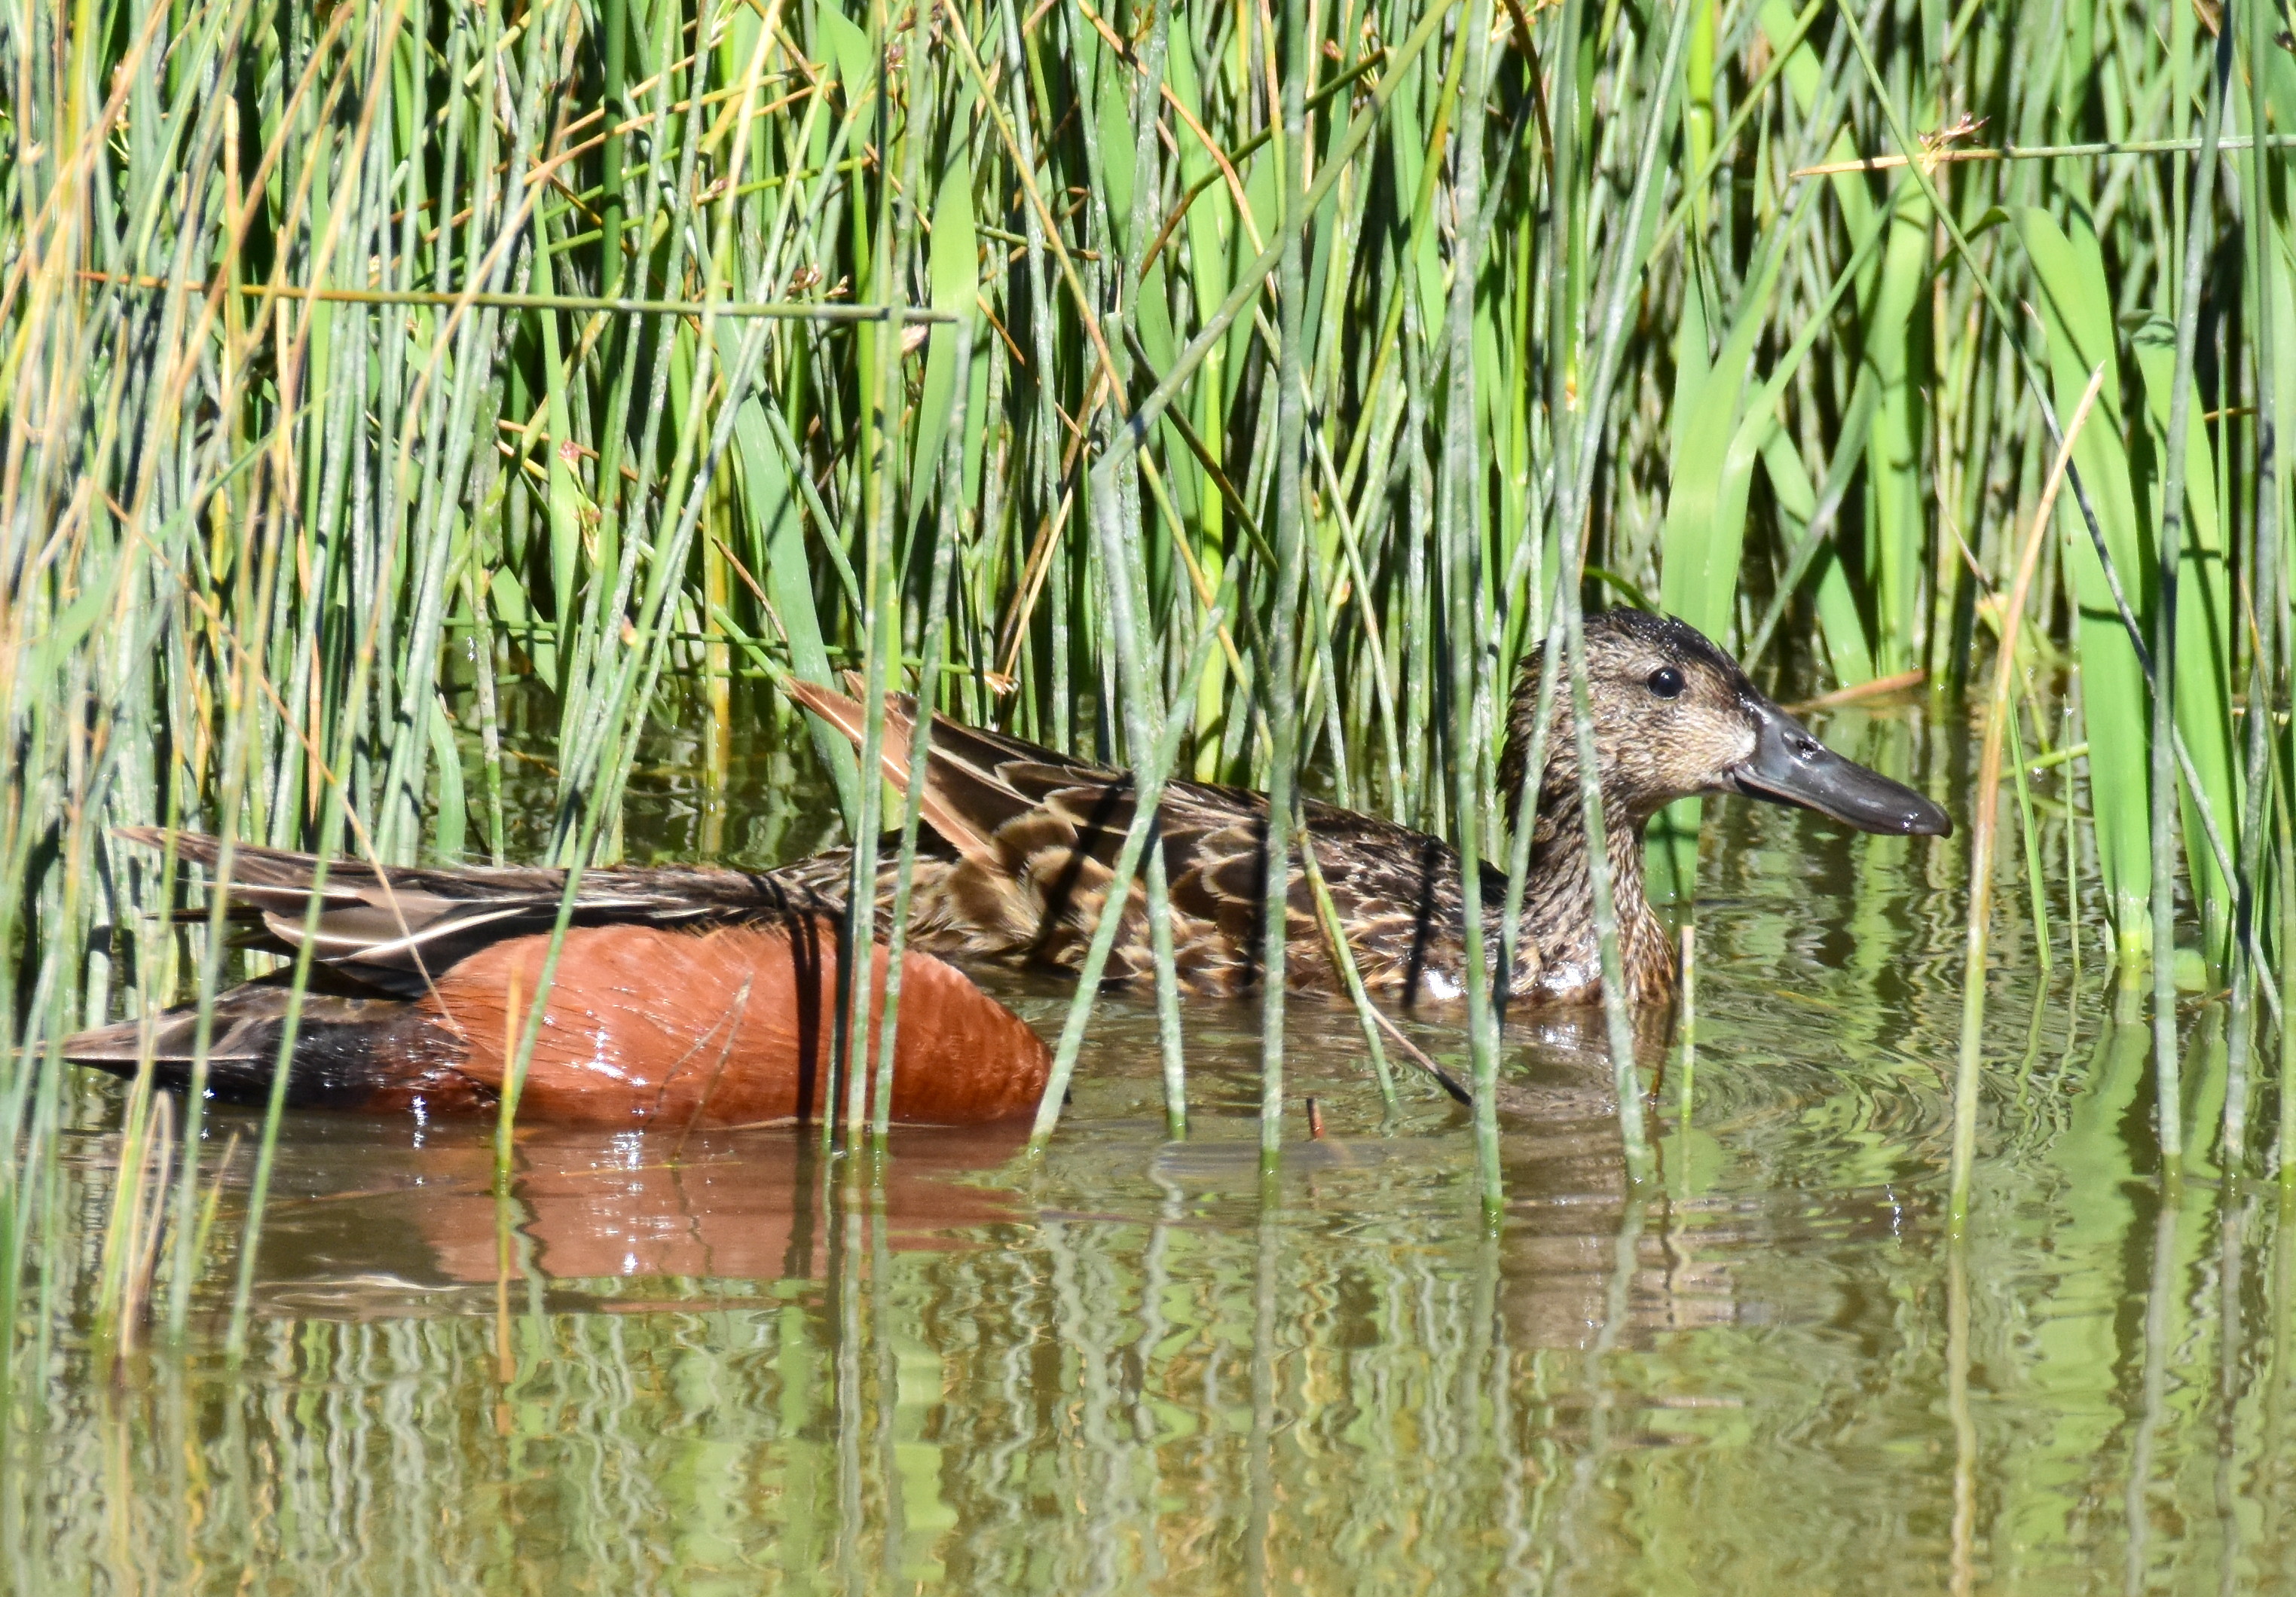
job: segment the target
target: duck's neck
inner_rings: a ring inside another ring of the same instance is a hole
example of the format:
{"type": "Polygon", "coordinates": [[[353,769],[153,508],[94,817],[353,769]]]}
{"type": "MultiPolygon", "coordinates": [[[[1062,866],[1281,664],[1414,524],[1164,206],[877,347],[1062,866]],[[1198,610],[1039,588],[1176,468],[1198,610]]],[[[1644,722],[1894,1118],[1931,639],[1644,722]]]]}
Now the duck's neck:
{"type": "MultiPolygon", "coordinates": [[[[1520,921],[1519,979],[1533,982],[1550,997],[1560,998],[1591,991],[1601,979],[1599,941],[1584,811],[1574,781],[1565,791],[1543,794],[1520,921]]],[[[1604,845],[1622,962],[1630,995],[1645,995],[1670,986],[1672,970],[1669,942],[1646,899],[1643,833],[1646,818],[1606,802],[1603,819],[1604,845]]]]}

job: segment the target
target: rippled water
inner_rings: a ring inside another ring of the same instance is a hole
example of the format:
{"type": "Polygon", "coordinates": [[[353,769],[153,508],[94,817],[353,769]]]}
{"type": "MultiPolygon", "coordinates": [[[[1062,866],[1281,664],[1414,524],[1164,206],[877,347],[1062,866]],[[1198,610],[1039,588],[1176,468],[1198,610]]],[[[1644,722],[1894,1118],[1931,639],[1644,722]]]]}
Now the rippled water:
{"type": "MultiPolygon", "coordinates": [[[[2092,923],[2075,973],[2060,890],[2046,983],[2013,885],[1997,921],[1975,1214],[1964,1245],[1946,1239],[1942,1180],[1962,995],[1965,843],[1849,838],[1812,816],[1731,802],[1709,826],[1697,925],[1699,1026],[1686,1121],[1681,1051],[1653,1051],[1663,1168],[1647,1196],[1628,1201],[1598,1043],[1566,1025],[1513,1029],[1504,1222],[1482,1222],[1465,1117],[1414,1080],[1388,1122],[1346,1011],[1296,1004],[1289,1069],[1325,1132],[1294,1116],[1280,1175],[1263,1183],[1256,1157],[1256,1011],[1208,1003],[1190,1010],[1191,1138],[1164,1140],[1152,1011],[1139,1000],[1105,1002],[1062,1132],[1040,1164],[981,1134],[899,1134],[888,1161],[827,1156],[801,1134],[527,1134],[512,1196],[492,1196],[485,1133],[291,1115],[258,1266],[253,1352],[235,1371],[212,1351],[140,1359],[105,1382],[71,1326],[94,1254],[51,1270],[61,1323],[29,1394],[43,1422],[12,1447],[4,1561],[21,1590],[347,1591],[1561,1592],[2260,1591],[2291,1589],[2290,1338],[2296,1240],[2274,1187],[2196,1175],[2167,1199],[2155,1181],[2147,1032],[2112,1020],[2092,923]]],[[[775,858],[814,846],[824,824],[801,758],[766,739],[713,798],[670,749],[640,795],[638,835],[668,852],[775,858]]],[[[1906,708],[1831,717],[1822,733],[1961,809],[1964,740],[1906,708]]],[[[86,1085],[65,1200],[95,1237],[113,1175],[112,1092],[86,1085]]],[[[2220,1015],[2197,1001],[2186,1018],[2192,1120],[2211,1123],[2224,1092],[2220,1015]]],[[[1002,980],[996,989],[1048,1031],[1066,1003],[1058,983],[1002,980]]],[[[1444,1027],[1419,1025],[1431,1051],[1460,1051],[1444,1027]]]]}

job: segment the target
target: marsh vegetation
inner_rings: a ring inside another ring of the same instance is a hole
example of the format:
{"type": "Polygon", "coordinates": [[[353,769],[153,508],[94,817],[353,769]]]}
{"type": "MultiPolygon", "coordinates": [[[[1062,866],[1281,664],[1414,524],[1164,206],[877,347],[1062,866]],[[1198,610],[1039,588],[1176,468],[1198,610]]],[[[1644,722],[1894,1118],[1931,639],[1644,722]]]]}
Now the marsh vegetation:
{"type": "Polygon", "coordinates": [[[452,1568],[494,1585],[1328,1585],[1357,1568],[1483,1585],[2248,1585],[2285,1579],[2296,1249],[2289,512],[2278,420],[2296,412],[2295,55],[2279,5],[1906,0],[1240,0],[1217,4],[585,0],[94,0],[0,14],[0,913],[9,1052],[0,1066],[0,1544],[18,1585],[442,1585],[452,1568]],[[1371,1070],[1380,1035],[1341,1004],[1175,1006],[1014,981],[1001,988],[1077,1066],[1075,1102],[993,1160],[854,1124],[694,1148],[234,1112],[66,1069],[63,1036],[229,985],[247,970],[176,862],[123,847],[114,828],[153,824],[381,862],[779,861],[914,820],[773,684],[852,670],[972,721],[1137,770],[1316,796],[1435,831],[1521,877],[1520,807],[1495,771],[1505,685],[1526,650],[1570,663],[1582,610],[1627,602],[1684,616],[1849,751],[1948,806],[1955,839],[1849,843],[1801,817],[1677,806],[1648,839],[1652,877],[1697,954],[1696,1021],[1636,1055],[1629,1016],[1502,1028],[1483,995],[1410,1036],[1480,1088],[1475,1118],[1371,1070]]]}

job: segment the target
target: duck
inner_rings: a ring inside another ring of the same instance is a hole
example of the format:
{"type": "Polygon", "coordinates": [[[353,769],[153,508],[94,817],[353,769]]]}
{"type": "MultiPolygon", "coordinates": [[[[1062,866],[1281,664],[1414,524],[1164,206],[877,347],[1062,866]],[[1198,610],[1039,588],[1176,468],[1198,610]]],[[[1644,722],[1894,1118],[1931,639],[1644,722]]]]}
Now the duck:
{"type": "MultiPolygon", "coordinates": [[[[826,1113],[840,938],[854,858],[845,848],[763,872],[676,864],[584,872],[517,1106],[520,1118],[589,1124],[725,1126],[807,1120],[826,1113]]],[[[1033,1110],[1051,1071],[1045,1043],[963,968],[996,964],[1076,971],[1114,889],[1113,864],[1134,815],[1134,775],[934,714],[920,763],[916,701],[894,694],[886,702],[882,771],[901,792],[922,784],[889,1118],[905,1123],[979,1125],[1033,1110]]],[[[248,845],[133,828],[121,835],[206,866],[250,946],[291,957],[309,943],[314,980],[302,1001],[284,1092],[289,1105],[445,1116],[496,1111],[567,888],[562,870],[423,868],[334,861],[248,845]]],[[[1584,631],[1597,774],[1628,1000],[1647,1009],[1672,997],[1674,953],[1644,892],[1642,832],[1659,807],[1692,794],[1734,794],[1806,808],[1870,834],[1948,835],[1949,817],[1927,798],[1824,747],[1700,632],[1677,619],[1620,608],[1587,618],[1584,631]]],[[[1456,1003],[1467,990],[1462,859],[1438,837],[1311,799],[1302,805],[1305,830],[1359,979],[1377,999],[1402,1005],[1456,1003]]],[[[1179,979],[1197,994],[1234,996],[1258,987],[1269,810],[1264,793],[1179,780],[1168,784],[1157,815],[1179,979]]],[[[1556,693],[1538,776],[1529,873],[1505,991],[1513,1004],[1561,1010],[1599,1002],[1603,987],[1569,696],[1556,693]]],[[[289,1017],[291,989],[283,971],[223,993],[212,1011],[207,1090],[226,1102],[265,1102],[289,1017]]],[[[198,1010],[187,1005],[68,1038],[65,1058],[127,1076],[149,1056],[162,1085],[186,1085],[197,1050],[198,1010]]],[[[1332,993],[1342,979],[1296,855],[1286,883],[1286,987],[1332,993]]],[[[1513,683],[1497,773],[1502,793],[1520,791],[1536,739],[1542,651],[1530,652],[1513,683]]],[[[1104,980],[1119,985],[1149,979],[1155,967],[1144,894],[1128,887],[1104,980]]],[[[900,850],[890,837],[876,845],[872,989],[882,997],[900,850]]],[[[859,747],[866,733],[861,700],[817,684],[789,682],[791,696],[859,747]]],[[[1501,950],[1506,876],[1487,862],[1480,874],[1486,951],[1501,950]]]]}
{"type": "MultiPolygon", "coordinates": [[[[584,872],[515,1108],[520,1121],[678,1130],[801,1123],[839,1113],[842,1093],[832,1094],[841,922],[802,887],[739,871],[667,867],[584,872]]],[[[220,880],[228,923],[249,946],[292,957],[308,945],[314,961],[297,1020],[283,1097],[287,1106],[433,1118],[496,1115],[541,982],[566,883],[562,870],[417,869],[334,860],[256,847],[194,833],[124,828],[127,841],[175,849],[220,880]]],[[[904,1124],[977,1126],[1033,1112],[1051,1069],[1051,1052],[1032,1028],[964,973],[930,952],[903,952],[889,1119],[904,1124]]],[[[212,1011],[205,1088],[217,1102],[266,1103],[294,998],[288,970],[218,995],[212,1011]]],[[[67,1038],[63,1058],[127,1077],[148,1057],[160,1086],[186,1087],[198,1054],[199,1010],[189,1004],[67,1038]]],[[[872,951],[872,1015],[882,1013],[890,958],[882,942],[872,951]]]]}
{"type": "MultiPolygon", "coordinates": [[[[1623,606],[1585,617],[1582,628],[1603,824],[1628,1002],[1645,1007],[1670,1001],[1677,978],[1673,945],[1646,897],[1643,837],[1648,821],[1667,804],[1693,795],[1736,795],[1811,810],[1864,833],[1948,836],[1952,822],[1930,798],[1829,749],[1756,686],[1729,655],[1685,621],[1623,606]]],[[[1134,816],[1135,776],[935,714],[919,772],[914,700],[890,695],[882,726],[882,773],[900,791],[922,782],[908,933],[911,945],[957,961],[1078,969],[1111,890],[1114,863],[1134,816]]],[[[1467,990],[1462,858],[1443,839],[1310,798],[1301,805],[1305,833],[1359,979],[1374,998],[1405,1006],[1457,1003],[1467,990]]],[[[1570,693],[1553,694],[1513,968],[1501,973],[1506,872],[1486,860],[1479,874],[1484,947],[1512,1009],[1584,1006],[1601,1002],[1602,975],[1570,693]]],[[[1259,983],[1269,818],[1264,793],[1177,779],[1166,784],[1154,823],[1165,865],[1177,977],[1192,992],[1234,995],[1259,983]]],[[[1343,983],[1296,848],[1287,879],[1284,971],[1287,988],[1334,994],[1343,983]]],[[[1512,687],[1496,776],[1502,795],[1520,792],[1537,733],[1544,650],[1529,651],[1512,687]]],[[[1119,984],[1151,979],[1155,963],[1145,893],[1136,883],[1128,890],[1104,979],[1119,984]]],[[[850,852],[837,849],[782,870],[776,880],[824,905],[841,905],[849,879],[850,852]]],[[[860,700],[793,678],[784,690],[859,749],[865,733],[860,700]]],[[[880,846],[875,876],[881,918],[889,918],[899,851],[890,839],[880,846]]]]}

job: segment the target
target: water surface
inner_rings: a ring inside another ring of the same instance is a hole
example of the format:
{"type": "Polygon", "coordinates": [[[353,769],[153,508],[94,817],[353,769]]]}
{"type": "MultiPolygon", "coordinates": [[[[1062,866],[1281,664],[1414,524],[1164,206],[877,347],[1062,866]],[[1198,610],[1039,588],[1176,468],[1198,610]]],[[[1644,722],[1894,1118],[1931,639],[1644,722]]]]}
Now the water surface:
{"type": "MultiPolygon", "coordinates": [[[[5,1565],[22,1591],[639,1592],[2258,1592],[2290,1589],[2289,1331],[2296,1263],[2276,1188],[2199,1174],[2165,1199],[2154,1175],[2147,1032],[2115,1023],[2095,923],[2072,946],[2060,891],[2045,980],[2020,888],[2005,880],[1990,976],[1983,1151],[1969,1238],[1949,1244],[1941,1216],[1950,1080],[1961,1020],[1966,831],[1947,841],[1854,838],[1810,815],[1731,801],[1709,822],[1697,919],[1699,1020],[1686,1118],[1681,1050],[1654,1047],[1660,1179],[1629,1200],[1597,1041],[1570,1023],[1511,1029],[1505,1216],[1484,1223],[1465,1116],[1417,1079],[1387,1116],[1344,1009],[1297,1003],[1290,1024],[1292,1105],[1316,1099],[1324,1135],[1294,1113],[1280,1175],[1263,1182],[1257,1158],[1257,1011],[1201,1003],[1188,1011],[1193,1134],[1166,1140],[1151,1006],[1104,1002],[1062,1133],[1039,1163],[1007,1137],[905,1132],[884,1159],[824,1152],[811,1133],[525,1134],[514,1192],[492,1195],[486,1132],[291,1114],[259,1261],[251,1355],[231,1369],[208,1333],[229,1298],[228,1257],[202,1285],[200,1344],[97,1374],[84,1298],[116,1165],[116,1089],[84,1081],[62,1202],[85,1217],[83,1257],[52,1259],[53,1332],[7,1465],[5,1565]]],[[[801,746],[761,734],[709,785],[693,746],[672,740],[636,784],[631,851],[770,863],[824,841],[827,814],[801,746]]],[[[1833,716],[1822,733],[1963,812],[1964,738],[1911,705],[1833,716]]],[[[2220,1014],[2197,999],[2185,1016],[2191,1119],[2212,1124],[2224,1092],[2220,1014]]],[[[1050,1034],[1067,1000],[1057,981],[1003,978],[996,989],[1050,1034]]],[[[211,1160],[250,1120],[224,1113],[207,1134],[211,1160]]],[[[1462,1044],[1431,1016],[1415,1033],[1439,1057],[1462,1044]]]]}

